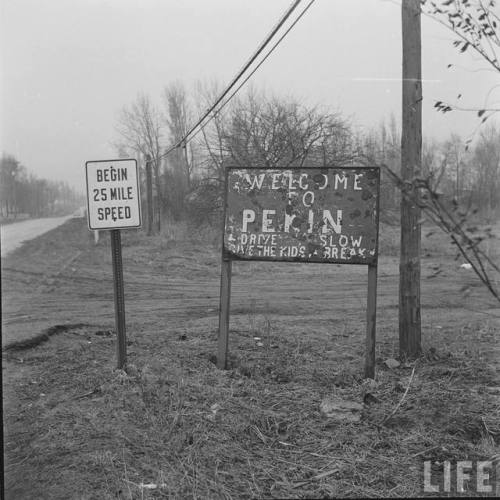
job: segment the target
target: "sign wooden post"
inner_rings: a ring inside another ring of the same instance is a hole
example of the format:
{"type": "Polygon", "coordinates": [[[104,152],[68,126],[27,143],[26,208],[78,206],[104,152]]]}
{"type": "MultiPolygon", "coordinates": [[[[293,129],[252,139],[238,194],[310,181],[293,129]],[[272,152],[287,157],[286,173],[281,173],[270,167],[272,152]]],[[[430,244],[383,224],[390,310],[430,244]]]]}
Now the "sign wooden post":
{"type": "Polygon", "coordinates": [[[368,282],[365,377],[374,379],[375,373],[376,306],[377,280],[380,171],[378,167],[320,168],[279,169],[275,168],[241,168],[231,167],[226,170],[226,180],[224,214],[224,231],[221,268],[221,286],[217,367],[226,369],[228,353],[231,268],[232,260],[245,260],[351,264],[363,264],[368,266],[368,282]]]}
{"type": "Polygon", "coordinates": [[[364,377],[375,379],[375,354],[376,332],[376,309],[377,287],[377,263],[368,265],[368,282],[367,305],[366,345],[364,377]]]}
{"type": "Polygon", "coordinates": [[[221,369],[226,369],[227,367],[228,344],[229,332],[230,303],[231,285],[232,260],[223,257],[221,264],[220,304],[219,329],[218,347],[217,366],[221,369]]]}
{"type": "Polygon", "coordinates": [[[117,160],[90,161],[86,163],[86,175],[88,212],[88,221],[89,229],[94,231],[105,230],[110,230],[114,289],[115,323],[117,338],[117,368],[123,368],[126,364],[126,329],[121,237],[120,229],[137,228],[141,226],[140,198],[137,164],[136,159],[121,159],[117,160]]]}

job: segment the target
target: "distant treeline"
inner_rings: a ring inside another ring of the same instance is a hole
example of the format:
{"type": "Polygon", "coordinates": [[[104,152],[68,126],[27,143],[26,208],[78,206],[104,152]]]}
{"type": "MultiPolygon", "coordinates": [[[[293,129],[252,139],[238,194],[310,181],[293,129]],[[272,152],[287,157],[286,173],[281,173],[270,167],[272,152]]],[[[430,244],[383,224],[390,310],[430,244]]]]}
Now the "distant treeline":
{"type": "Polygon", "coordinates": [[[14,218],[20,216],[38,217],[70,214],[85,203],[81,194],[79,194],[66,183],[61,181],[57,182],[41,179],[32,174],[12,155],[4,154],[0,161],[0,216],[14,218]]]}
{"type": "MultiPolygon", "coordinates": [[[[447,139],[440,141],[425,137],[422,146],[422,158],[420,178],[429,180],[433,191],[454,206],[460,206],[491,219],[500,211],[500,129],[492,125],[482,127],[472,139],[465,140],[452,132],[447,139]]],[[[400,172],[401,159],[400,134],[393,118],[389,126],[383,125],[364,134],[362,145],[363,152],[368,157],[374,159],[376,164],[386,164],[396,173],[400,172]]],[[[388,176],[383,176],[384,181],[382,185],[383,193],[381,200],[382,207],[399,207],[400,191],[394,187],[388,176]]]]}
{"type": "MultiPolygon", "coordinates": [[[[232,100],[223,110],[212,114],[194,140],[165,155],[167,149],[181,140],[193,122],[220,92],[218,85],[198,85],[191,94],[181,83],[172,83],[164,88],[162,106],[156,106],[148,96],[139,95],[135,102],[123,108],[116,127],[118,134],[117,148],[120,156],[135,156],[141,166],[141,181],[144,182],[144,159],[148,154],[152,159],[156,219],[159,213],[173,218],[201,222],[218,220],[220,216],[225,168],[229,165],[248,167],[307,167],[367,165],[386,165],[398,175],[401,170],[401,134],[399,125],[393,116],[375,128],[361,130],[337,112],[301,104],[293,98],[270,97],[253,89],[245,95],[232,100]]],[[[433,190],[451,203],[472,207],[490,218],[500,207],[500,129],[491,126],[481,128],[471,143],[454,134],[444,141],[425,139],[423,145],[421,177],[429,179],[433,190]]],[[[396,215],[399,209],[401,195],[388,174],[382,170],[381,201],[382,217],[396,215]]]]}
{"type": "MultiPolygon", "coordinates": [[[[144,158],[149,155],[152,159],[153,183],[156,216],[159,227],[159,214],[200,223],[218,221],[221,212],[223,187],[226,166],[287,168],[328,166],[337,167],[360,165],[386,165],[398,175],[401,170],[401,128],[394,116],[370,129],[356,127],[339,112],[305,105],[290,97],[268,97],[265,93],[252,89],[245,95],[234,99],[220,111],[211,114],[193,140],[165,155],[169,147],[180,142],[194,121],[220,95],[220,85],[198,84],[191,93],[181,83],[173,83],[165,87],[161,106],[157,106],[147,95],[139,95],[135,101],[122,109],[116,128],[118,134],[117,149],[120,156],[136,156],[141,166],[141,180],[144,184],[144,158]]],[[[421,177],[429,180],[433,190],[451,203],[474,208],[479,212],[491,218],[500,207],[500,129],[484,125],[475,135],[473,143],[453,134],[443,141],[425,139],[423,145],[421,177]]],[[[399,211],[401,193],[386,171],[382,170],[381,215],[389,220],[399,211]]]]}

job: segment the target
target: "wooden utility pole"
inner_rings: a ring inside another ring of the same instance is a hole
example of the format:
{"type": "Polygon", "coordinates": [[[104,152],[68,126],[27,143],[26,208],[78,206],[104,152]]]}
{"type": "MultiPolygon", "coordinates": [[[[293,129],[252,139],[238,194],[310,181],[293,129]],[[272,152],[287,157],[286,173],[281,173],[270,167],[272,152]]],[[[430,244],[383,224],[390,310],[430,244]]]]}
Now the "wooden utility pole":
{"type": "Polygon", "coordinates": [[[401,152],[401,175],[405,187],[402,193],[401,204],[401,243],[400,266],[399,311],[399,336],[400,356],[404,358],[414,358],[420,355],[421,351],[420,272],[420,259],[421,237],[420,219],[421,211],[417,204],[418,191],[411,183],[421,172],[422,120],[421,42],[421,27],[420,0],[402,0],[402,129],[401,152]]]}
{"type": "Polygon", "coordinates": [[[145,165],[146,173],[147,211],[147,235],[150,236],[153,230],[153,201],[152,178],[152,166],[151,157],[148,153],[146,156],[146,161],[145,165]]]}

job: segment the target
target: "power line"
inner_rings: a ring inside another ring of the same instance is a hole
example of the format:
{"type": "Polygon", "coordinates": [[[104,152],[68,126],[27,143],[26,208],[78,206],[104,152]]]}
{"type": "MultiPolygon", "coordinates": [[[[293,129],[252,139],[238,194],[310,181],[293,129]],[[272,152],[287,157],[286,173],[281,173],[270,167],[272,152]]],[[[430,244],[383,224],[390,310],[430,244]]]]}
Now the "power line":
{"type": "MultiPolygon", "coordinates": [[[[315,0],[311,0],[308,4],[296,19],[285,32],[271,48],[268,52],[259,63],[243,81],[229,97],[226,101],[222,103],[220,107],[217,109],[216,113],[220,112],[246,83],[260,67],[267,59],[276,48],[281,42],[288,34],[302,17],[311,6],[315,0]]],[[[203,128],[210,122],[212,118],[206,123],[201,126],[200,129],[203,128]]],[[[200,132],[198,131],[195,135],[200,132]]]]}
{"type": "MultiPolygon", "coordinates": [[[[199,128],[196,132],[192,129],[190,141],[192,139],[214,119],[215,115],[221,111],[239,91],[260,67],[267,59],[298,22],[315,1],[316,0],[310,0],[309,4],[307,5],[295,20],[285,32],[271,48],[259,63],[228,98],[224,101],[214,113],[204,124],[202,119],[198,124],[199,128]]],[[[181,144],[186,142],[189,135],[186,135],[182,141],[180,141],[181,144]]]]}
{"type": "MultiPolygon", "coordinates": [[[[285,32],[271,48],[258,64],[229,97],[219,107],[209,119],[204,123],[199,123],[199,130],[193,133],[191,139],[193,138],[213,120],[216,114],[220,112],[239,91],[260,67],[266,60],[302,17],[311,6],[315,0],[311,0],[309,3],[290,26],[285,32]]],[[[187,134],[184,139],[184,141],[187,140],[187,134]]]]}
{"type": "Polygon", "coordinates": [[[249,67],[255,60],[269,43],[281,27],[286,21],[300,3],[303,0],[295,0],[268,35],[265,39],[259,46],[255,52],[233,79],[224,91],[214,103],[188,132],[175,144],[169,148],[166,152],[159,156],[159,159],[165,157],[172,151],[182,145],[187,139],[210,114],[231,90],[249,67]]]}

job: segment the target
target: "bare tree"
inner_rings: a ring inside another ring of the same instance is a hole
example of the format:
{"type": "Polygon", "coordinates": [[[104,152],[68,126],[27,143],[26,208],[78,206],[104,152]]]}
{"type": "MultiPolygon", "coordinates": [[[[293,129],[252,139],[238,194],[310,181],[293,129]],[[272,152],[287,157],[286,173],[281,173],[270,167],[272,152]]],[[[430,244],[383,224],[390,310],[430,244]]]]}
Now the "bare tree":
{"type": "MultiPolygon", "coordinates": [[[[350,128],[346,121],[337,113],[323,112],[316,108],[308,108],[291,99],[267,98],[263,93],[251,88],[244,96],[234,100],[221,111],[216,111],[202,129],[201,138],[197,148],[204,170],[204,176],[190,200],[192,205],[203,202],[204,214],[219,210],[222,203],[222,190],[226,165],[240,166],[296,168],[311,166],[345,166],[351,164],[355,156],[355,149],[350,128]]],[[[217,84],[207,85],[198,84],[198,106],[205,110],[218,94],[217,84]]]]}
{"type": "MultiPolygon", "coordinates": [[[[180,82],[175,82],[165,87],[164,92],[164,97],[166,112],[166,123],[168,128],[170,144],[174,144],[180,142],[187,133],[192,121],[192,115],[185,87],[180,82]]],[[[191,143],[187,145],[185,143],[180,150],[178,149],[172,152],[170,161],[176,164],[175,166],[184,179],[185,185],[189,191],[194,168],[193,155],[191,143]]]]}
{"type": "MultiPolygon", "coordinates": [[[[193,146],[191,142],[182,144],[179,148],[175,149],[165,158],[166,168],[165,177],[166,205],[176,219],[180,218],[185,211],[185,200],[192,187],[192,178],[195,165],[193,151],[193,146]]],[[[174,82],[164,88],[165,120],[168,131],[169,147],[182,141],[191,127],[192,116],[185,87],[180,82],[174,82]]]]}
{"type": "MultiPolygon", "coordinates": [[[[200,139],[196,143],[197,150],[199,151],[201,169],[203,178],[211,184],[221,184],[224,180],[224,170],[227,157],[223,142],[223,139],[227,134],[228,115],[233,104],[232,103],[223,110],[212,112],[201,129],[200,139]]],[[[220,94],[222,87],[216,80],[211,82],[197,82],[195,86],[197,107],[200,114],[210,107],[220,94]]]]}
{"type": "Polygon", "coordinates": [[[453,197],[459,204],[462,200],[462,189],[464,185],[465,165],[464,161],[466,156],[465,145],[462,140],[461,137],[456,134],[451,134],[450,138],[442,144],[442,176],[446,176],[448,179],[448,188],[445,192],[453,197]]]}
{"type": "Polygon", "coordinates": [[[4,154],[0,161],[0,195],[2,212],[8,217],[11,214],[15,214],[17,210],[16,206],[17,204],[17,181],[21,172],[21,167],[18,161],[13,156],[4,154]]]}
{"type": "Polygon", "coordinates": [[[78,194],[65,183],[61,182],[56,182],[38,178],[32,174],[11,155],[4,154],[0,160],[0,215],[8,217],[12,216],[17,217],[18,214],[27,214],[31,216],[45,216],[57,214],[68,214],[83,204],[83,197],[78,194]]]}
{"type": "Polygon", "coordinates": [[[500,131],[492,125],[481,132],[479,139],[473,150],[472,161],[475,167],[475,174],[474,185],[475,197],[479,206],[484,209],[490,219],[492,218],[495,210],[500,207],[500,131]]]}
{"type": "Polygon", "coordinates": [[[235,164],[245,166],[287,167],[291,168],[307,166],[339,166],[349,164],[353,159],[352,135],[346,121],[341,118],[339,114],[321,112],[316,108],[308,108],[291,99],[266,98],[262,95],[251,93],[244,99],[238,100],[232,108],[227,131],[223,139],[225,150],[235,164]]]}
{"type": "MultiPolygon", "coordinates": [[[[358,155],[361,158],[370,158],[370,161],[386,164],[395,172],[400,172],[401,154],[401,135],[397,125],[395,117],[391,113],[388,124],[383,120],[376,129],[369,130],[363,133],[359,134],[356,140],[358,155]]],[[[381,175],[381,183],[380,188],[381,192],[380,207],[382,220],[390,224],[395,223],[395,215],[393,212],[398,209],[400,200],[399,192],[391,179],[383,169],[381,175]]]]}
{"type": "MultiPolygon", "coordinates": [[[[485,70],[489,70],[500,74],[500,17],[495,0],[421,0],[422,9],[423,13],[429,16],[453,33],[454,37],[452,44],[460,53],[473,52],[486,66],[485,70]]],[[[487,104],[493,90],[499,86],[495,86],[488,93],[483,104],[470,108],[461,106],[458,102],[454,103],[439,100],[435,104],[435,108],[444,113],[454,110],[471,111],[475,112],[480,120],[479,126],[500,110],[500,108],[487,104]]],[[[460,93],[457,97],[457,101],[462,97],[460,93]]],[[[449,69],[453,64],[448,64],[449,69]]]]}
{"type": "MultiPolygon", "coordinates": [[[[191,142],[190,156],[191,160],[191,188],[186,200],[187,215],[194,221],[198,223],[214,223],[218,220],[222,206],[222,194],[225,175],[225,169],[228,164],[229,158],[224,143],[224,138],[227,132],[228,118],[233,101],[222,110],[216,110],[209,115],[203,124],[199,133],[191,142]]],[[[196,110],[196,114],[200,116],[206,112],[221,94],[221,86],[217,81],[205,82],[198,81],[195,85],[194,100],[194,106],[196,110]]]]}
{"type": "Polygon", "coordinates": [[[161,151],[164,132],[161,117],[159,111],[153,104],[148,96],[144,94],[139,94],[135,101],[129,106],[125,106],[121,111],[115,128],[120,137],[119,141],[116,145],[118,150],[122,152],[127,152],[132,155],[145,157],[149,154],[152,160],[153,175],[156,194],[156,214],[159,231],[160,225],[160,215],[162,203],[161,174],[161,151]]]}

